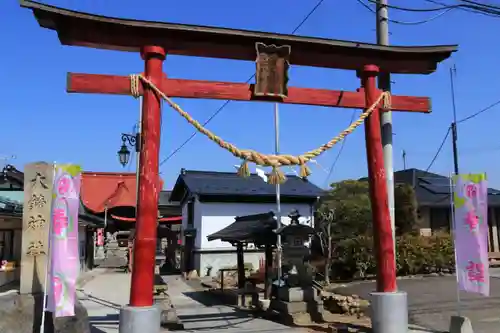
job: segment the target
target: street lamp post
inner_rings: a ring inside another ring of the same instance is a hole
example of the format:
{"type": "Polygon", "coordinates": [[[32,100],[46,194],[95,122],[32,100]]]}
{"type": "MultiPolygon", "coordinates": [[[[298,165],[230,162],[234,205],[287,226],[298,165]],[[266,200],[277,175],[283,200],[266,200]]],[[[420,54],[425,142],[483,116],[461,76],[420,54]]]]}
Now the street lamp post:
{"type": "Polygon", "coordinates": [[[119,160],[121,165],[124,167],[128,164],[130,156],[130,152],[127,146],[127,144],[133,147],[135,146],[135,149],[138,154],[140,151],[140,134],[138,131],[138,133],[134,135],[122,133],[122,145],[118,153],[119,160]]]}

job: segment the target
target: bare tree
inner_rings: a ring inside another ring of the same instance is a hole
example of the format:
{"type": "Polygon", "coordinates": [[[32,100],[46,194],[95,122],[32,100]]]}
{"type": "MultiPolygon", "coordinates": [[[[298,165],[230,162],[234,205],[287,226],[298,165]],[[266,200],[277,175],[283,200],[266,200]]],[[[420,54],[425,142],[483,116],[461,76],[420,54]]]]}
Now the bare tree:
{"type": "Polygon", "coordinates": [[[324,271],[325,283],[328,284],[330,283],[330,279],[332,263],[332,254],[333,250],[332,237],[332,226],[334,222],[335,218],[335,214],[333,209],[322,209],[318,211],[319,225],[319,229],[317,234],[323,253],[326,257],[324,271]]]}

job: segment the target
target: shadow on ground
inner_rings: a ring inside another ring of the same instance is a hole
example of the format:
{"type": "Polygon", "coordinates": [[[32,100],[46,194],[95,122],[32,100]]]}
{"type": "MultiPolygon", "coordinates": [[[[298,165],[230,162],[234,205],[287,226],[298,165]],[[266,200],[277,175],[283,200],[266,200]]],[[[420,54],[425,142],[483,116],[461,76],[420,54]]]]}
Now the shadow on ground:
{"type": "Polygon", "coordinates": [[[205,291],[195,291],[191,292],[185,292],[184,295],[199,303],[202,307],[212,308],[219,312],[206,314],[200,313],[192,315],[178,315],[184,325],[200,323],[206,323],[207,325],[203,327],[198,327],[196,324],[196,330],[209,329],[221,329],[228,328],[247,323],[255,319],[254,313],[252,312],[241,311],[235,307],[226,304],[222,298],[205,291]],[[223,324],[217,324],[217,322],[223,322],[223,324]],[[211,326],[210,323],[216,324],[211,326]]]}
{"type": "Polygon", "coordinates": [[[207,307],[220,306],[225,306],[231,307],[224,302],[224,297],[222,296],[219,297],[207,291],[194,291],[192,292],[184,292],[183,294],[188,297],[200,304],[207,307]]]}
{"type": "Polygon", "coordinates": [[[90,327],[90,333],[106,333],[105,331],[101,330],[102,329],[96,327],[92,325],[90,327]]]}
{"type": "Polygon", "coordinates": [[[254,316],[248,313],[244,313],[239,311],[232,311],[222,312],[217,313],[207,314],[181,315],[179,316],[183,324],[183,325],[193,327],[197,330],[209,330],[226,329],[239,326],[245,323],[248,323],[256,319],[254,316]]]}
{"type": "Polygon", "coordinates": [[[104,329],[109,328],[118,331],[119,319],[119,314],[108,314],[110,315],[102,316],[93,316],[89,317],[90,328],[90,332],[93,333],[107,333],[104,329]]]}
{"type": "Polygon", "coordinates": [[[371,332],[371,329],[364,326],[352,324],[347,324],[339,322],[333,322],[323,325],[315,324],[304,326],[302,327],[306,328],[311,329],[315,332],[336,332],[335,329],[341,332],[371,332]]]}
{"type": "Polygon", "coordinates": [[[180,277],[181,271],[181,270],[172,266],[170,262],[168,261],[160,267],[160,275],[171,276],[175,275],[179,275],[180,277]]]}
{"type": "Polygon", "coordinates": [[[99,298],[89,294],[84,294],[86,299],[86,300],[91,301],[100,305],[117,310],[119,310],[121,309],[121,305],[112,302],[102,298],[99,298]]]}
{"type": "Polygon", "coordinates": [[[242,310],[235,306],[225,305],[224,298],[222,295],[215,295],[210,292],[197,291],[193,292],[187,292],[183,294],[189,297],[198,303],[202,306],[212,309],[211,313],[207,314],[179,315],[184,325],[189,326],[190,323],[195,325],[197,330],[212,330],[223,329],[232,327],[241,328],[243,323],[249,323],[254,320],[260,320],[259,327],[264,322],[273,323],[269,330],[265,329],[264,331],[278,331],[294,329],[298,328],[303,329],[312,329],[318,332],[332,332],[333,328],[360,332],[371,332],[367,326],[359,325],[356,323],[349,323],[333,320],[329,323],[317,324],[313,323],[305,325],[295,325],[283,319],[283,317],[276,312],[260,311],[248,311],[242,310]],[[195,324],[199,322],[204,327],[199,327],[195,324]],[[217,313],[212,313],[215,311],[220,311],[217,313]],[[226,323],[218,324],[225,321],[226,323]]]}

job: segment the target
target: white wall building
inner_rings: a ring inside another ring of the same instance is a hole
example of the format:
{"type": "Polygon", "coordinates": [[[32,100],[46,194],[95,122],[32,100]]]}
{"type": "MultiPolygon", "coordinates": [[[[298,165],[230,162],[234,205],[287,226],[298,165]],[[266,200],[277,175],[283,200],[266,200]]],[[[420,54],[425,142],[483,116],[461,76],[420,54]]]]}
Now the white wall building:
{"type": "MultiPolygon", "coordinates": [[[[272,211],[276,213],[276,205],[275,186],[265,183],[258,175],[252,175],[247,178],[238,177],[235,173],[195,171],[182,170],[173,189],[170,200],[180,202],[182,209],[182,223],[184,251],[183,268],[186,272],[195,268],[201,276],[206,276],[211,266],[211,275],[216,275],[219,269],[236,265],[236,249],[229,243],[218,240],[208,241],[206,237],[232,224],[237,216],[260,214],[272,211]],[[191,230],[196,230],[195,237],[186,236],[191,230]]],[[[286,216],[294,209],[299,211],[302,223],[314,225],[314,210],[317,202],[323,191],[318,187],[308,181],[295,176],[288,176],[287,182],[281,186],[281,208],[282,222],[287,225],[290,219],[286,216]]],[[[264,257],[264,252],[248,246],[245,253],[245,263],[251,263],[256,270],[259,265],[259,259],[264,257]]]]}

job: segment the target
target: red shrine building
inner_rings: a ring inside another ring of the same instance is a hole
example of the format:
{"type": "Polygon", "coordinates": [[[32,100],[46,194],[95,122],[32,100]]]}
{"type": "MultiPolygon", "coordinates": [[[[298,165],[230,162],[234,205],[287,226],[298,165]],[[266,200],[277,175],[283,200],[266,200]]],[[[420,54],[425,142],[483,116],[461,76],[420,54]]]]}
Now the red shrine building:
{"type": "MultiPolygon", "coordinates": [[[[104,220],[103,231],[97,230],[95,232],[96,246],[103,246],[101,239],[100,241],[101,231],[104,237],[119,234],[128,236],[130,231],[135,230],[136,218],[136,204],[137,190],[136,173],[92,172],[87,171],[82,173],[82,185],[80,193],[82,204],[88,211],[104,220]]],[[[174,202],[169,201],[170,191],[161,191],[158,206],[158,214],[157,251],[163,253],[169,244],[170,249],[178,245],[180,226],[182,219],[179,205],[174,202]]],[[[163,183],[160,178],[160,187],[163,183]]]]}

